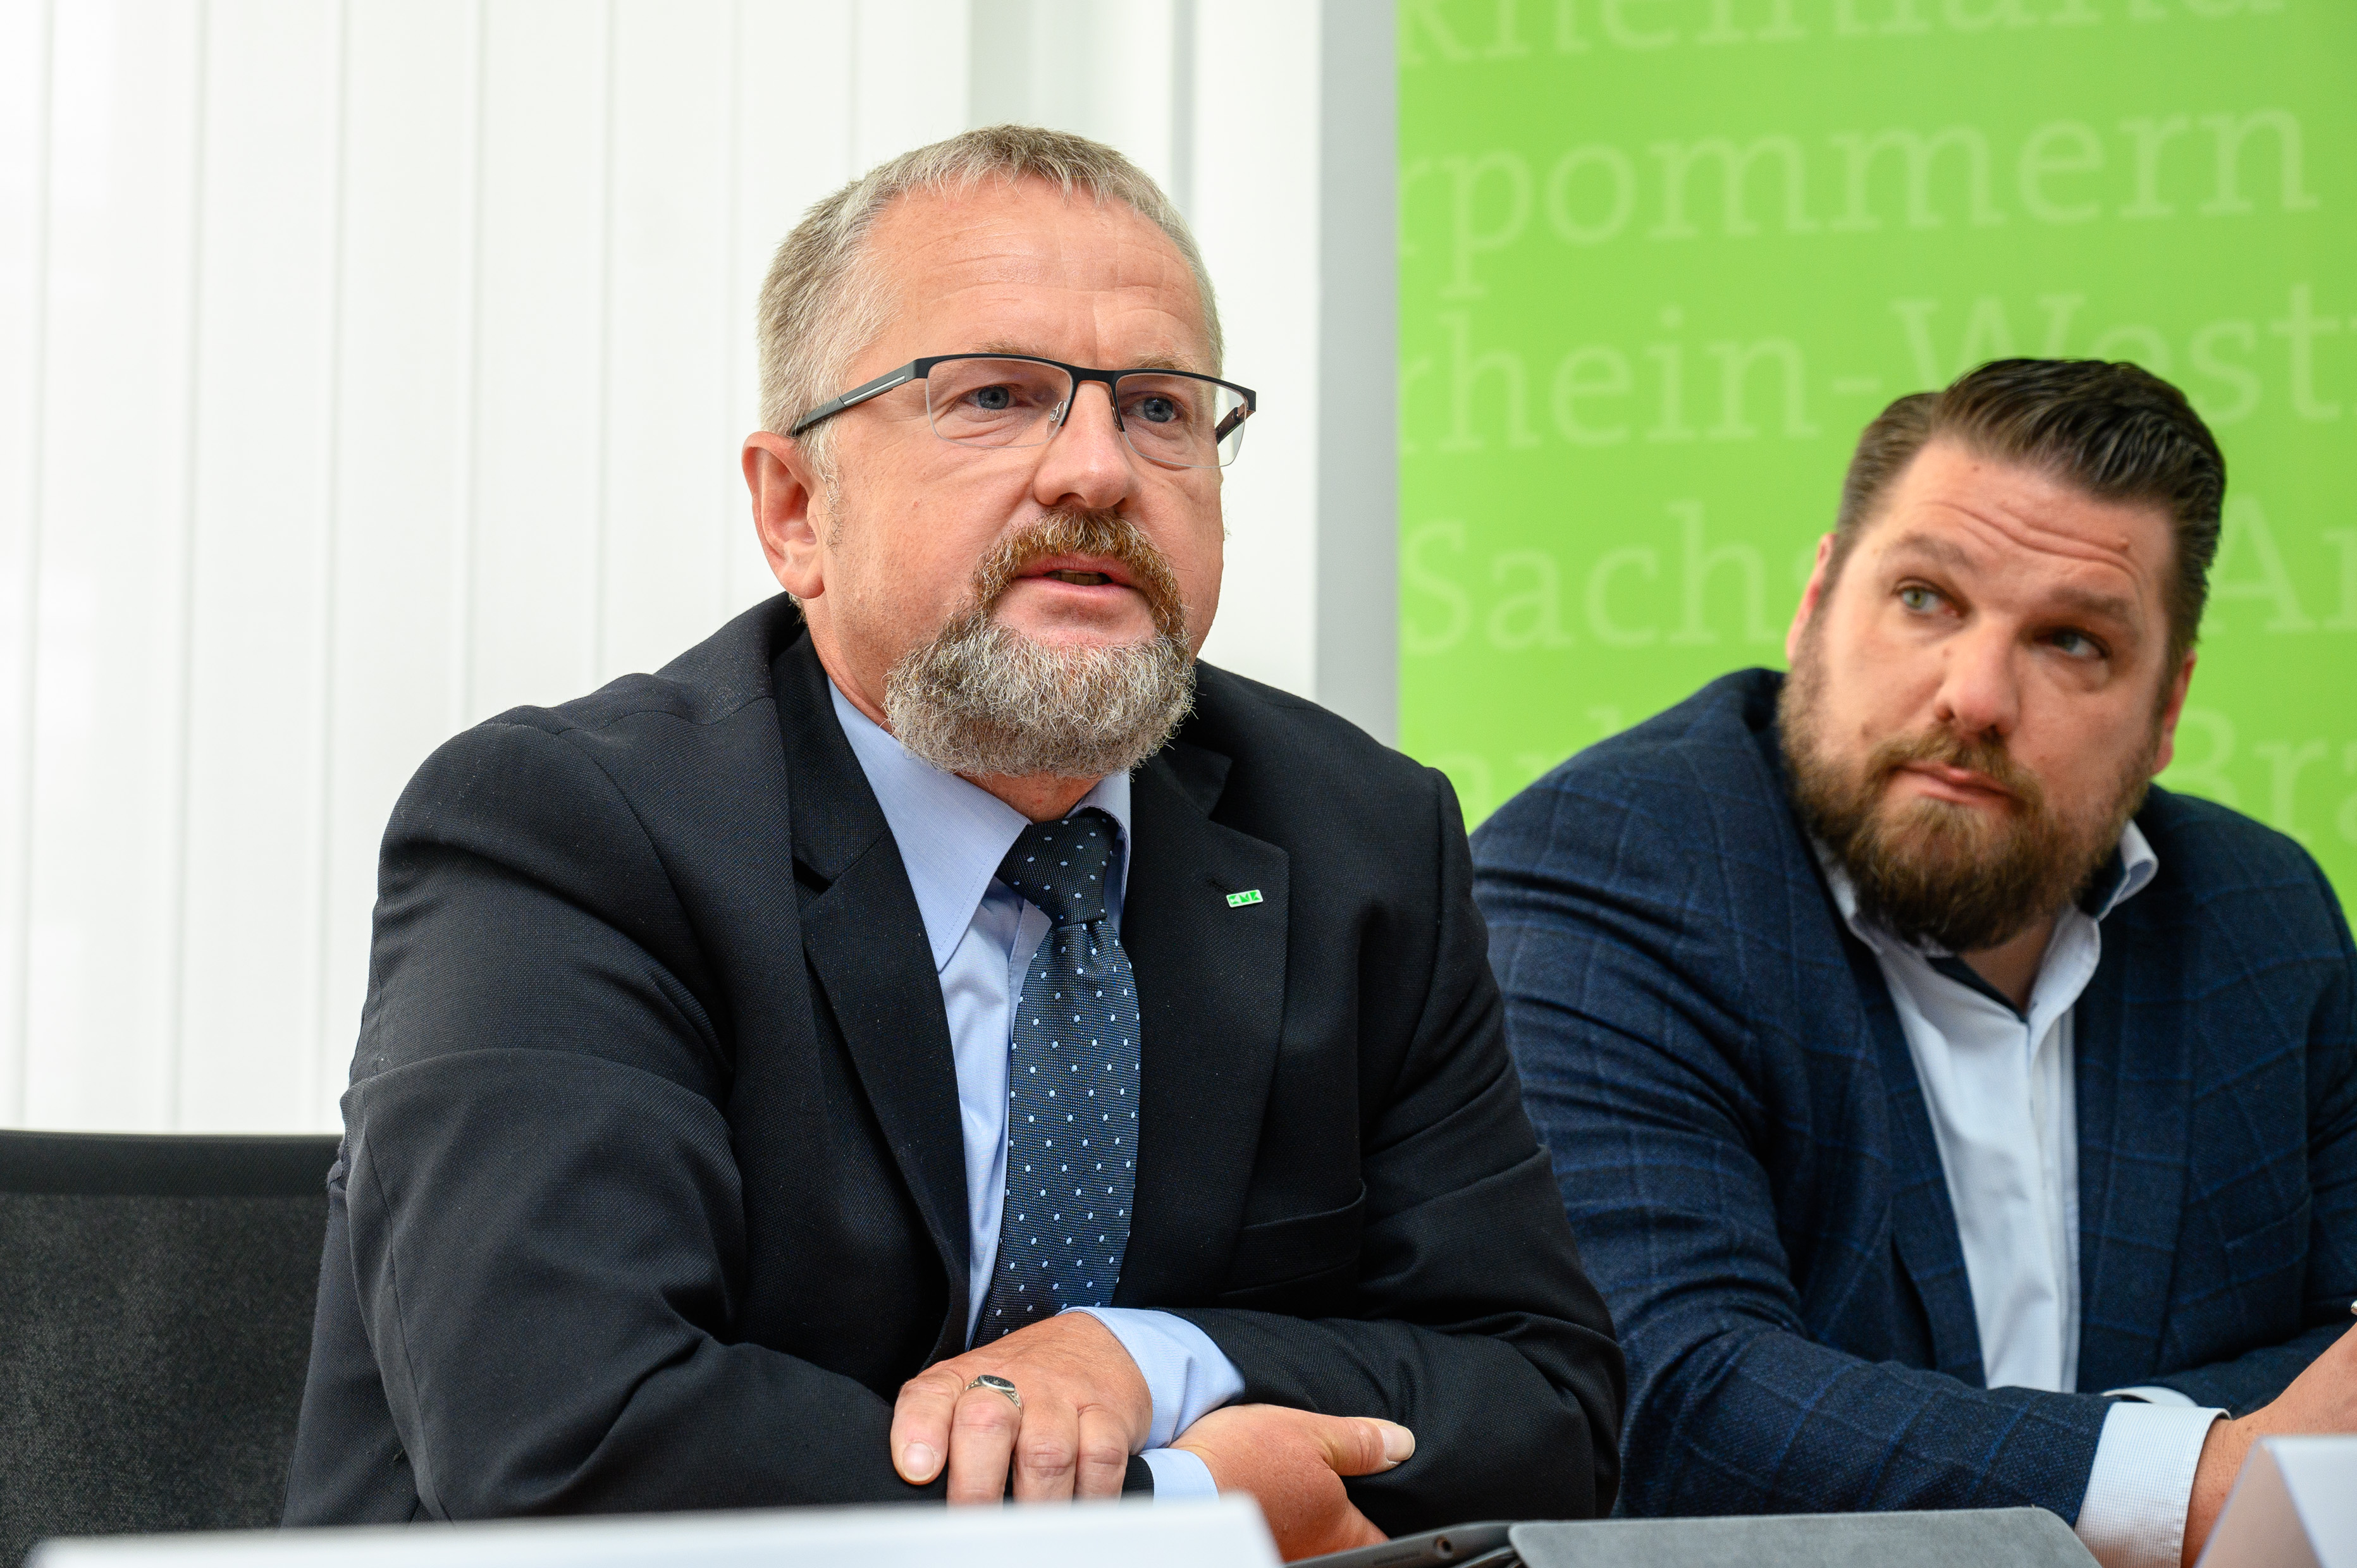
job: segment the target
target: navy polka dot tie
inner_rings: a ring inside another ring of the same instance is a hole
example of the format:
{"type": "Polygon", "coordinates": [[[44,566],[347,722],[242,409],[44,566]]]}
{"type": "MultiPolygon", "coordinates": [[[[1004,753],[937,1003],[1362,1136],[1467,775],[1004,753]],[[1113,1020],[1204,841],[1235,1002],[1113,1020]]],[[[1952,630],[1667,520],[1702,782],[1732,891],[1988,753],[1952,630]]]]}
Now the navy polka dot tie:
{"type": "Polygon", "coordinates": [[[1134,1188],[1140,1075],[1139,1014],[1131,966],[1107,918],[1106,878],[1121,830],[1107,813],[1091,807],[1064,821],[1028,826],[1000,865],[999,879],[1049,916],[1054,924],[1033,956],[1017,1003],[1011,1036],[1006,1184],[996,1263],[974,1337],[977,1346],[1071,1306],[1110,1305],[1127,1240],[1134,1188]]]}

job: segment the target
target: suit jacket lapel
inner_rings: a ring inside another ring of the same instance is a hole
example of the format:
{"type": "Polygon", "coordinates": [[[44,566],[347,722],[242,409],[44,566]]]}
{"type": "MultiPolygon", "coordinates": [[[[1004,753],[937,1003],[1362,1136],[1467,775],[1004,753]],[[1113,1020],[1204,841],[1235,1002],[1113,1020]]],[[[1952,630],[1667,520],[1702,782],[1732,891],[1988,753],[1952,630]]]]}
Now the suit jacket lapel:
{"type": "MultiPolygon", "coordinates": [[[[1882,1083],[1891,1176],[1891,1227],[1893,1249],[1925,1310],[1934,1369],[1976,1387],[1985,1385],[1985,1373],[1969,1282],[1944,1170],[1914,1064],[1889,986],[1873,954],[1848,929],[1795,817],[1794,850],[1823,901],[1822,908],[1851,972],[1863,1014],[1862,1058],[1878,1069],[1882,1083]]],[[[1786,800],[1792,797],[1775,725],[1760,729],[1756,741],[1763,765],[1786,800]]]]}
{"type": "Polygon", "coordinates": [[[947,1272],[951,1308],[933,1352],[935,1358],[962,1350],[968,1311],[969,1231],[962,1127],[952,1046],[939,982],[922,922],[897,844],[834,714],[824,671],[805,637],[778,655],[774,674],[789,767],[795,859],[823,888],[800,912],[805,954],[849,1049],[863,1087],[947,1272]]]}
{"type": "Polygon", "coordinates": [[[1142,1095],[1137,1178],[1130,1240],[1114,1301],[1123,1305],[1169,1305],[1201,1301],[1220,1285],[1242,1219],[1282,1026],[1288,921],[1288,858],[1283,850],[1213,822],[1209,814],[1223,786],[1229,759],[1180,740],[1164,747],[1133,779],[1133,833],[1121,934],[1137,980],[1141,1008],[1142,1095]],[[1257,892],[1258,899],[1231,906],[1228,896],[1257,892]]]}
{"type": "Polygon", "coordinates": [[[2074,1080],[2079,1143],[2081,1299],[2080,1389],[2098,1391],[2136,1383],[2159,1371],[2170,1284],[2189,1171],[2190,1043],[2179,1008],[2147,1008],[2136,1014],[2131,1046],[2128,1012],[2137,993],[2176,994],[2169,977],[2150,984],[2151,949],[2132,900],[2104,920],[2103,959],[2073,1013],[2074,1080]]]}
{"type": "Polygon", "coordinates": [[[1978,1388],[1986,1380],[1975,1311],[1943,1166],[1904,1032],[1878,965],[1864,946],[1845,931],[1841,938],[1855,972],[1885,1086],[1892,1165],[1892,1226],[1895,1249],[1924,1306],[1931,1333],[1934,1369],[1978,1388]]]}

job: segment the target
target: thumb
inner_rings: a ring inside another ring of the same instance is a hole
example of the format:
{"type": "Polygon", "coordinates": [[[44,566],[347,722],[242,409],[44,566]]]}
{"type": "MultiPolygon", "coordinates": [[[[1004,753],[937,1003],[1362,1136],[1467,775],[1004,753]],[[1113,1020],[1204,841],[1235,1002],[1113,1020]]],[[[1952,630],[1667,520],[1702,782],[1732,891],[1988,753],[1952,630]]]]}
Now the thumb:
{"type": "Polygon", "coordinates": [[[1326,1462],[1337,1475],[1348,1477],[1378,1473],[1388,1470],[1413,1455],[1416,1439],[1408,1428],[1383,1419],[1313,1416],[1313,1434],[1321,1446],[1326,1462]]]}

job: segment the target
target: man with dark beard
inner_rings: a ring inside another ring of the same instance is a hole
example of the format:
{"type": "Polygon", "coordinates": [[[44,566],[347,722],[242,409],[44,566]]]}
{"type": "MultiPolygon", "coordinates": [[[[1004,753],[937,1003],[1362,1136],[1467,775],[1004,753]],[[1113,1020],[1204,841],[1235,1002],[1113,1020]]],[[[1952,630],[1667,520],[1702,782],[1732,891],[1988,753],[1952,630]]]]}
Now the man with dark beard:
{"type": "Polygon", "coordinates": [[[1791,676],[1746,671],[1572,759],[1494,815],[1476,836],[1477,881],[1528,1101],[1631,1363],[1623,1509],[1650,1515],[2041,1505],[2070,1522],[2106,1568],[2173,1568],[2198,1556],[2244,1452],[2264,1434],[2357,1431],[2357,1340],[2341,1337],[2357,1288],[2357,952],[2331,887],[2296,843],[2219,806],[2149,788],[2170,754],[2217,539],[2224,467],[2210,434],[2176,390],[2129,364],[2011,360],[1895,403],[1866,430],[1787,640],[1791,676]]]}
{"type": "Polygon", "coordinates": [[[877,1501],[1254,1494],[1288,1556],[1480,1517],[1588,1515],[1610,1505],[1622,1369],[1512,1079],[1458,812],[1446,783],[1311,704],[1195,662],[1220,596],[1222,481],[1255,400],[1222,375],[1212,294],[1182,220],[1154,184],[1110,148],[1050,132],[998,126],[903,156],[817,205],[780,250],[761,300],[764,423],[743,451],[759,537],[786,593],[667,666],[554,709],[517,709],[450,742],[409,786],[385,838],[371,977],[336,1170],[312,1367],[289,1489],[290,1523],[877,1501]]]}

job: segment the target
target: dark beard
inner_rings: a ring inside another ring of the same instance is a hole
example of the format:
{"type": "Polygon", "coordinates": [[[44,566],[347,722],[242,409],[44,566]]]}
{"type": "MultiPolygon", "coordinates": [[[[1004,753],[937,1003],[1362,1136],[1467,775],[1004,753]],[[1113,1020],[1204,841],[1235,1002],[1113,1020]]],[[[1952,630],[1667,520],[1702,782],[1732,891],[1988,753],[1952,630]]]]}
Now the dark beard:
{"type": "Polygon", "coordinates": [[[1169,563],[1142,531],[1120,513],[1053,513],[1001,540],[976,568],[965,606],[931,640],[899,659],[887,676],[884,705],[894,734],[913,755],[945,771],[974,777],[1056,777],[1092,779],[1127,771],[1160,747],[1192,706],[1194,662],[1185,641],[1185,608],[1169,563]],[[1092,554],[1126,566],[1155,622],[1156,634],[1146,642],[1104,648],[1054,646],[1035,641],[993,618],[999,599],[1020,571],[1031,563],[1059,554],[1092,554]]]}
{"type": "Polygon", "coordinates": [[[1856,773],[1828,755],[1820,730],[1821,658],[1813,637],[1805,639],[1779,698],[1780,736],[1793,802],[1805,828],[1826,846],[1853,884],[1861,915],[1906,941],[1964,954],[1997,947],[2081,897],[2115,852],[2121,833],[2146,797],[2155,746],[2130,760],[2106,809],[2075,823],[2050,810],[2038,779],[2011,757],[2000,740],[1934,729],[1882,742],[1856,773]],[[1942,800],[1916,800],[1896,809],[1886,806],[1888,786],[1900,767],[1925,760],[1975,770],[2014,794],[2014,804],[2001,815],[1942,800]]]}

